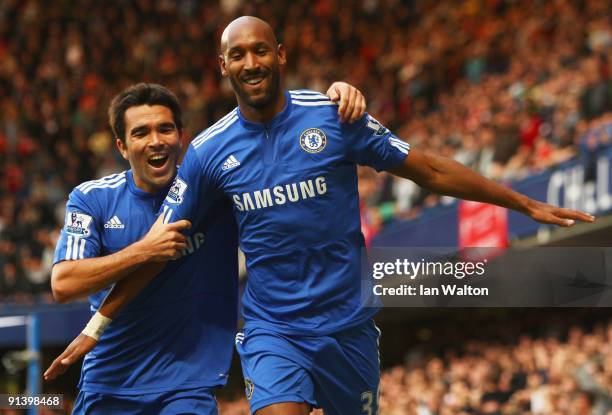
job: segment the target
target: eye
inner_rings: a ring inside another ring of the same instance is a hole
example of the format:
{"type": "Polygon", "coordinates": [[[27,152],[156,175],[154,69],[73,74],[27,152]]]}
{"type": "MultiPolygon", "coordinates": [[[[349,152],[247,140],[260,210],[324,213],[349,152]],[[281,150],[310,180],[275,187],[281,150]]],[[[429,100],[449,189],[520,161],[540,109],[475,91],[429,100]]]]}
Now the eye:
{"type": "Polygon", "coordinates": [[[164,134],[168,134],[174,132],[175,130],[176,129],[172,126],[161,126],[158,131],[164,134]]]}

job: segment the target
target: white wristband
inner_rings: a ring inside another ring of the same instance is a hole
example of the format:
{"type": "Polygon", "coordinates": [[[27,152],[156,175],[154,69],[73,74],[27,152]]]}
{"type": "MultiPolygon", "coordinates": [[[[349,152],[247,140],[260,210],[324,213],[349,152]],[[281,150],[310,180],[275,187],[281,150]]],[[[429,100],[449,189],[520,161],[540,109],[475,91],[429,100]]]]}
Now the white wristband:
{"type": "Polygon", "coordinates": [[[100,337],[106,328],[113,320],[104,316],[97,311],[92,317],[82,332],[83,334],[92,338],[98,341],[100,337]]]}

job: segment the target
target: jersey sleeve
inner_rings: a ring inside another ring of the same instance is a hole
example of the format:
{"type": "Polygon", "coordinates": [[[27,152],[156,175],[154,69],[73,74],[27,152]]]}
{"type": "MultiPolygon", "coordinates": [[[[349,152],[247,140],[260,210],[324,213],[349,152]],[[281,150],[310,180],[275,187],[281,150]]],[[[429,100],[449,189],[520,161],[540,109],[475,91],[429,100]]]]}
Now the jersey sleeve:
{"type": "Polygon", "coordinates": [[[348,140],[348,158],[353,162],[360,165],[366,165],[374,168],[378,171],[391,169],[402,163],[410,150],[409,144],[398,138],[371,115],[365,114],[360,120],[352,124],[343,123],[341,128],[345,138],[348,140]]]}
{"type": "Polygon", "coordinates": [[[84,195],[78,190],[74,189],[69,196],[66,208],[65,220],[55,250],[53,264],[66,260],[74,260],[97,257],[101,255],[101,240],[100,219],[97,212],[91,206],[84,195]]]}
{"type": "Polygon", "coordinates": [[[195,149],[190,145],[183,159],[182,163],[165,199],[161,208],[161,212],[165,215],[164,222],[169,223],[184,219],[189,220],[194,226],[203,217],[210,206],[214,189],[213,181],[204,168],[200,159],[195,149]]]}

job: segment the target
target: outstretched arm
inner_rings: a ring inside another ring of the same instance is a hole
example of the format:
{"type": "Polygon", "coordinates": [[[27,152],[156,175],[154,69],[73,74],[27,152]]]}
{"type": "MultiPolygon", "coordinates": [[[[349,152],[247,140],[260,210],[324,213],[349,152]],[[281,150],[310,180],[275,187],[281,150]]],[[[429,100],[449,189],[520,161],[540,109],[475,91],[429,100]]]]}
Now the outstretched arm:
{"type": "Polygon", "coordinates": [[[572,226],[576,220],[587,222],[592,222],[596,219],[588,214],[574,210],[556,207],[530,198],[492,180],[486,178],[457,162],[453,160],[430,153],[411,149],[408,155],[400,166],[390,170],[392,174],[412,180],[421,186],[429,189],[437,193],[465,199],[493,204],[518,211],[541,223],[552,224],[567,227],[572,226]]]}

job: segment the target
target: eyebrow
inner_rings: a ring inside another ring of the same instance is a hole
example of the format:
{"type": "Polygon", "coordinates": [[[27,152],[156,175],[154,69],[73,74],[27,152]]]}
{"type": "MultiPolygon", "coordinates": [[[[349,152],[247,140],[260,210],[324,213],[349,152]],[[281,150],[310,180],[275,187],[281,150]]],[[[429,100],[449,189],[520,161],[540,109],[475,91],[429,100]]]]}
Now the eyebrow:
{"type": "Polygon", "coordinates": [[[130,130],[130,135],[134,135],[138,133],[144,132],[149,130],[149,127],[146,125],[141,125],[135,127],[130,130]]]}
{"type": "MultiPolygon", "coordinates": [[[[135,135],[135,134],[148,131],[150,129],[148,125],[144,124],[146,125],[141,125],[137,126],[130,130],[130,135],[135,135]]],[[[174,122],[164,122],[157,125],[156,128],[170,128],[175,129],[177,128],[174,122]]]]}
{"type": "Polygon", "coordinates": [[[177,128],[174,122],[165,122],[158,124],[157,128],[161,127],[166,128],[172,128],[176,129],[177,128]]]}
{"type": "Polygon", "coordinates": [[[229,49],[228,48],[227,54],[231,54],[233,52],[246,50],[245,49],[251,48],[255,49],[263,47],[270,49],[270,47],[267,42],[261,41],[259,41],[249,45],[245,48],[244,46],[240,45],[234,46],[229,49]]]}
{"type": "Polygon", "coordinates": [[[227,54],[232,54],[230,53],[242,51],[245,49],[243,47],[239,46],[235,46],[227,50],[227,54]]]}

